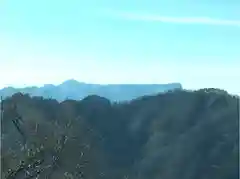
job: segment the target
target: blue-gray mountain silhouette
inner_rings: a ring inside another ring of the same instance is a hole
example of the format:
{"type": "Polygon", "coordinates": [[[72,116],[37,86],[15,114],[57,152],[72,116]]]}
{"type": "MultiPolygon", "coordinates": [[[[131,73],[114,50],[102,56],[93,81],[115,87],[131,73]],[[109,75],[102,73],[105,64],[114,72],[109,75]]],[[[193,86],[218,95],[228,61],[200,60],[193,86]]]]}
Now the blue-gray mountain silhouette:
{"type": "Polygon", "coordinates": [[[47,84],[41,87],[36,87],[16,88],[10,87],[4,88],[0,91],[0,95],[4,97],[8,97],[18,92],[30,94],[32,96],[41,96],[45,98],[52,98],[61,101],[68,99],[80,100],[87,96],[92,95],[96,95],[101,96],[107,98],[112,101],[125,101],[140,97],[146,95],[152,95],[169,91],[170,90],[181,90],[183,86],[179,83],[159,84],[113,84],[109,85],[91,84],[83,83],[72,79],[66,81],[59,85],[47,84]]]}

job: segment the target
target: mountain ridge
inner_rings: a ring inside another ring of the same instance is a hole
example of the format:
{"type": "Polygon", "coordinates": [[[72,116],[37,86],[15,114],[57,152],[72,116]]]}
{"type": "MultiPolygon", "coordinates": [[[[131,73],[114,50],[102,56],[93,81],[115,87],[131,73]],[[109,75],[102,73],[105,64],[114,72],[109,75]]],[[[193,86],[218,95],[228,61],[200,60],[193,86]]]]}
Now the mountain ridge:
{"type": "Polygon", "coordinates": [[[89,95],[96,95],[100,96],[105,97],[113,101],[127,101],[141,96],[148,95],[156,94],[166,92],[170,90],[182,90],[182,86],[181,83],[156,84],[93,84],[81,82],[73,79],[65,81],[58,85],[46,84],[40,87],[34,86],[30,86],[19,88],[10,87],[6,87],[0,90],[0,95],[4,98],[11,96],[15,93],[22,92],[20,93],[29,94],[32,96],[41,96],[45,98],[52,98],[61,101],[68,99],[80,100],[89,95]]]}
{"type": "Polygon", "coordinates": [[[182,90],[147,96],[143,96],[125,103],[112,103],[107,99],[95,95],[89,96],[81,100],[67,100],[60,102],[54,99],[44,99],[40,97],[31,97],[26,94],[17,93],[3,101],[2,134],[2,159],[3,167],[2,178],[8,179],[9,169],[17,172],[19,177],[25,170],[19,171],[19,164],[22,160],[27,164],[42,160],[39,166],[25,169],[31,173],[35,173],[40,167],[41,171],[39,179],[44,179],[51,173],[53,179],[62,179],[66,178],[65,174],[72,175],[68,178],[81,178],[82,174],[87,179],[113,179],[147,179],[176,179],[180,178],[187,179],[238,179],[239,140],[238,99],[222,90],[216,89],[202,89],[195,91],[182,90]],[[57,169],[45,168],[49,166],[55,166],[51,159],[57,155],[57,169]],[[26,141],[27,147],[22,150],[22,146],[26,141]],[[28,155],[30,148],[34,155],[28,155]],[[14,124],[18,124],[17,128],[14,124]]]}

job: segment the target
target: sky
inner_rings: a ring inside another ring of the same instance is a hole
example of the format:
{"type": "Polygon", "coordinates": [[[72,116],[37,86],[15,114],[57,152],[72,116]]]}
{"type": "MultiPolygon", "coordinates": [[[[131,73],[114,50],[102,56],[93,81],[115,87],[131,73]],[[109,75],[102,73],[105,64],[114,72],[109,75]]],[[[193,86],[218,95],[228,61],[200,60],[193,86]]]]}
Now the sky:
{"type": "Polygon", "coordinates": [[[188,89],[195,89],[211,87],[224,89],[232,93],[240,93],[240,1],[234,0],[155,0],[121,0],[116,1],[110,0],[60,0],[0,0],[0,88],[11,86],[17,87],[48,84],[58,84],[68,79],[75,79],[82,82],[106,84],[121,83],[145,83],[149,84],[178,82],[188,89]]]}

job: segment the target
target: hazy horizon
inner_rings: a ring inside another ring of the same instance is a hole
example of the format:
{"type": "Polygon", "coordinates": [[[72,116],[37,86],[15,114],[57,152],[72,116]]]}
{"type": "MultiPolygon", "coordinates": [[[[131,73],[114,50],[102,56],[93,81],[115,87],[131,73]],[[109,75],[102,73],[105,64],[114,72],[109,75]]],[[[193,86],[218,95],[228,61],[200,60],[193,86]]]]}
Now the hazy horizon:
{"type": "Polygon", "coordinates": [[[0,88],[11,86],[17,87],[32,86],[41,86],[45,84],[58,84],[69,79],[73,79],[87,83],[109,84],[120,83],[124,84],[135,83],[149,84],[153,83],[162,84],[176,82],[181,83],[185,89],[195,89],[212,87],[226,90],[234,94],[240,94],[239,74],[240,64],[240,2],[212,1],[203,1],[183,3],[176,0],[168,1],[127,1],[115,2],[107,0],[97,1],[68,0],[56,1],[38,0],[34,1],[26,0],[19,1],[15,0],[0,2],[0,63],[0,88]]]}

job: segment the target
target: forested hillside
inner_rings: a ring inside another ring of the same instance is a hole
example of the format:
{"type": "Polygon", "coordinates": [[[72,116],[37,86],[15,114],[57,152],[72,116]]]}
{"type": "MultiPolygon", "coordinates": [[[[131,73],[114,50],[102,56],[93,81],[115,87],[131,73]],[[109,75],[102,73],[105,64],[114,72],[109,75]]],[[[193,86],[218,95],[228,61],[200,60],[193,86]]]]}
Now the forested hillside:
{"type": "Polygon", "coordinates": [[[238,158],[239,152],[238,134],[239,130],[238,107],[238,97],[232,96],[223,91],[216,89],[203,89],[196,91],[177,91],[151,96],[145,96],[125,103],[112,103],[108,99],[98,96],[89,96],[80,101],[68,100],[61,102],[51,99],[44,99],[40,97],[32,97],[18,93],[3,101],[2,132],[1,145],[2,179],[48,178],[57,179],[70,178],[101,179],[239,179],[238,172],[239,167],[238,158]]]}

